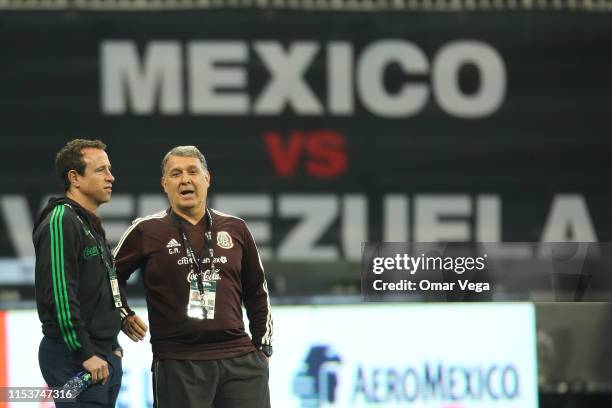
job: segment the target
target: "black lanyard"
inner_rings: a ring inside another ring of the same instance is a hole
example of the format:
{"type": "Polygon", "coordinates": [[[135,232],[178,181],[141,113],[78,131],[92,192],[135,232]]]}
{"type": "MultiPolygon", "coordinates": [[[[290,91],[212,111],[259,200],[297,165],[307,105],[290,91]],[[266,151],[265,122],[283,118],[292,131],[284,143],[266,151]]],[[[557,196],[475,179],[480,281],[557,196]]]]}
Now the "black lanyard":
{"type": "MultiPolygon", "coordinates": [[[[190,257],[197,271],[197,284],[200,295],[204,295],[204,288],[203,283],[205,279],[204,270],[202,267],[202,256],[195,253],[187,235],[182,226],[181,221],[171,208],[171,218],[181,237],[182,243],[188,256],[190,257]]],[[[204,247],[201,255],[207,252],[210,266],[211,277],[214,272],[214,252],[212,240],[212,235],[213,219],[208,208],[206,208],[205,217],[208,225],[208,229],[204,234],[204,247]]]]}

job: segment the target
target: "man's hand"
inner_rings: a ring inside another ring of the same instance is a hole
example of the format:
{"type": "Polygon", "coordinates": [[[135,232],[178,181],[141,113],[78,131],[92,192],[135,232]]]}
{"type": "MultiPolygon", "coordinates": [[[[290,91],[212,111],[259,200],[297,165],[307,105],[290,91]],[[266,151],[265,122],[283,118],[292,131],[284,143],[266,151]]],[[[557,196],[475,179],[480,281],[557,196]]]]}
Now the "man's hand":
{"type": "Polygon", "coordinates": [[[92,375],[92,381],[95,385],[95,383],[101,382],[105,385],[108,379],[109,375],[108,363],[104,360],[97,356],[93,356],[88,359],[82,363],[83,368],[92,375]]]}
{"type": "Polygon", "coordinates": [[[122,326],[122,330],[132,341],[137,342],[144,339],[145,336],[148,329],[148,327],[140,317],[136,315],[126,317],[123,321],[122,326]]]}

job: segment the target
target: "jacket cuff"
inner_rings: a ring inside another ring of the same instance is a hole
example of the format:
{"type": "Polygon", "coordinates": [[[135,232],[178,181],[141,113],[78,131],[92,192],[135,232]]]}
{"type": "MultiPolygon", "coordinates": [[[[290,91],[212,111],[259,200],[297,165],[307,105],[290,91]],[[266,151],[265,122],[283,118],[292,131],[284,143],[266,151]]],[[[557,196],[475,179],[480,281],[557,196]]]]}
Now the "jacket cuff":
{"type": "Polygon", "coordinates": [[[120,308],[121,321],[123,324],[123,322],[127,317],[135,315],[135,313],[130,307],[125,304],[124,305],[124,306],[120,308]]]}
{"type": "Polygon", "coordinates": [[[76,354],[80,362],[82,363],[95,355],[95,354],[89,342],[82,342],[82,346],[78,351],[77,349],[76,354]]]}

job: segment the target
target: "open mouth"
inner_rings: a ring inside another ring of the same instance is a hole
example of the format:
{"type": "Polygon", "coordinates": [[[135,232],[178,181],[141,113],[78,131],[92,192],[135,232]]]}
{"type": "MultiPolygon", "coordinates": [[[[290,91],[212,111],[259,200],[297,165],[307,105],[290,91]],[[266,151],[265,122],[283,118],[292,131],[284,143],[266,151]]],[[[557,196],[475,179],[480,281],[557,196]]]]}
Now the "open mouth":
{"type": "Polygon", "coordinates": [[[181,197],[188,198],[192,197],[195,195],[195,191],[193,190],[185,189],[187,190],[180,191],[180,193],[179,193],[181,197]]]}

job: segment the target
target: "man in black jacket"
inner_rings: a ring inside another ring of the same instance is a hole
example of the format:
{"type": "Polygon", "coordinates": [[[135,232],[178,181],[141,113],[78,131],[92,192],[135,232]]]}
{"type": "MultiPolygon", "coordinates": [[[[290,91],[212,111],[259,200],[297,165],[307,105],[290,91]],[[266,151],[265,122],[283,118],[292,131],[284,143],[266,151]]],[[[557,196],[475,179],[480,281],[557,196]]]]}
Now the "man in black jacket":
{"type": "Polygon", "coordinates": [[[97,208],[110,200],[114,179],[108,157],[105,151],[106,145],[100,141],[77,139],[68,143],[56,154],[56,169],[64,185],[65,197],[51,199],[35,223],[33,238],[36,255],[35,277],[37,308],[44,336],[39,347],[39,364],[45,380],[50,387],[60,387],[79,372],[83,370],[90,373],[94,385],[81,394],[74,403],[56,401],[57,406],[81,407],[85,406],[114,407],[120,387],[122,372],[121,363],[122,351],[117,341],[117,335],[121,326],[119,309],[121,304],[112,258],[100,220],[96,214],[97,208]]]}

